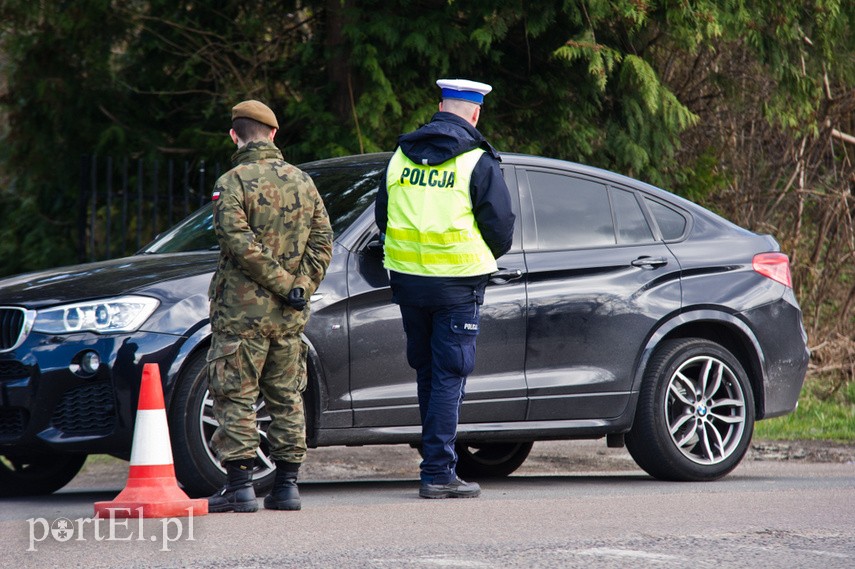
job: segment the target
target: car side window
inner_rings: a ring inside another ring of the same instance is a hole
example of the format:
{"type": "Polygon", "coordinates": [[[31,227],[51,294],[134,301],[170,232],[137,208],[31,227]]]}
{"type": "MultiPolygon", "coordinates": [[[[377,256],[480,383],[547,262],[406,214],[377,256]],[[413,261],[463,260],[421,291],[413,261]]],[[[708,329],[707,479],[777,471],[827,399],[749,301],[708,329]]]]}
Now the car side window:
{"type": "Polygon", "coordinates": [[[649,243],[655,240],[651,229],[633,192],[612,188],[611,192],[617,230],[618,242],[622,244],[628,244],[649,243]]]}
{"type": "Polygon", "coordinates": [[[681,238],[685,232],[687,224],[686,218],[677,211],[649,198],[645,198],[646,204],[655,219],[664,240],[673,240],[681,238]]]}
{"type": "Polygon", "coordinates": [[[521,228],[521,219],[519,201],[519,196],[517,190],[517,183],[516,172],[514,168],[501,165],[500,167],[504,179],[509,190],[512,211],[517,219],[514,225],[513,239],[510,253],[521,251],[522,247],[521,228]]]}
{"type": "Polygon", "coordinates": [[[614,225],[606,186],[586,179],[540,171],[531,170],[527,173],[533,206],[536,229],[538,249],[555,249],[582,248],[616,244],[614,225]]]}

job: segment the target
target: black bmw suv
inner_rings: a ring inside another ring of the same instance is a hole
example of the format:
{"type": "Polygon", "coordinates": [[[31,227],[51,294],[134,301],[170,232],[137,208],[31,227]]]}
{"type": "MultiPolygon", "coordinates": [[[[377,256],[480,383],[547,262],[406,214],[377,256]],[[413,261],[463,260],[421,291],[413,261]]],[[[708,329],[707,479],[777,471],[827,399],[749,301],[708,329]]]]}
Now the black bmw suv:
{"type": "MultiPolygon", "coordinates": [[[[506,153],[502,166],[517,217],[513,247],[491,278],[483,313],[475,373],[468,380],[457,445],[461,477],[507,476],[522,464],[536,440],[605,438],[611,446],[625,445],[637,463],[656,479],[712,481],[730,472],[746,454],[756,420],[787,414],[795,408],[809,359],[800,309],[792,289],[788,259],[771,236],[755,234],[671,193],[614,173],[559,160],[506,153]]],[[[162,374],[177,477],[191,495],[209,495],[226,478],[208,443],[215,427],[204,369],[210,336],[207,290],[218,252],[207,205],[131,257],[16,276],[0,281],[0,495],[49,493],[69,482],[92,452],[129,457],[142,365],[157,362],[162,374]]],[[[419,443],[420,427],[414,375],[404,356],[405,339],[398,309],[392,302],[373,215],[373,202],[389,153],[317,161],[302,166],[314,179],[326,203],[336,236],[333,259],[326,279],[312,299],[313,313],[304,338],[309,347],[309,382],[305,398],[310,446],[419,443]]],[[[261,493],[271,484],[273,468],[264,439],[269,417],[259,399],[256,420],[263,441],[257,457],[255,479],[261,493]]]]}

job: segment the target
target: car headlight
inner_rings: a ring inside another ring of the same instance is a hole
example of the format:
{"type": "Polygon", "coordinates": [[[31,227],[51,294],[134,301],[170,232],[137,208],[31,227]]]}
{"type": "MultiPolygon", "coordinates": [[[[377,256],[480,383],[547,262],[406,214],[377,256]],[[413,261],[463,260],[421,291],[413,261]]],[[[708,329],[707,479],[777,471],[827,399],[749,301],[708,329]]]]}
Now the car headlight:
{"type": "Polygon", "coordinates": [[[53,334],[62,334],[86,331],[105,333],[132,332],[139,328],[157,308],[159,301],[153,298],[138,296],[126,296],[122,297],[66,305],[38,311],[32,331],[53,334]]]}

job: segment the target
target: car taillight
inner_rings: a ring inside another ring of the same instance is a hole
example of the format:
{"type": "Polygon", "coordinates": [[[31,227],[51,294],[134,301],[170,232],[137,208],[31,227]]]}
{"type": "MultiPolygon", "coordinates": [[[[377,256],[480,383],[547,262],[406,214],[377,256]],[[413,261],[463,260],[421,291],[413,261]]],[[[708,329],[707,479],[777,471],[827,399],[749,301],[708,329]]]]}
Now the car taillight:
{"type": "Polygon", "coordinates": [[[755,255],[753,259],[753,269],[760,274],[786,286],[792,288],[792,281],[788,257],[784,253],[763,253],[755,255]]]}

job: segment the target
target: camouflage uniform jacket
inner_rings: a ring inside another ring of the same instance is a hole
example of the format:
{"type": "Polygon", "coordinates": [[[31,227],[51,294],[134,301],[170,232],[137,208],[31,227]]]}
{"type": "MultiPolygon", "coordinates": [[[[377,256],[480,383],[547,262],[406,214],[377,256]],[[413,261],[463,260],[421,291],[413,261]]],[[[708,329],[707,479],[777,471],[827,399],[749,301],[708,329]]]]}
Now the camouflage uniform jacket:
{"type": "Polygon", "coordinates": [[[214,227],[221,250],[218,265],[210,286],[211,326],[214,331],[245,337],[284,335],[301,330],[308,318],[309,307],[300,312],[287,305],[284,300],[292,288],[304,288],[306,300],[313,294],[324,277],[331,260],[333,234],[324,204],[311,178],[299,169],[284,161],[281,153],[272,142],[249,142],[232,156],[234,167],[217,180],[215,191],[220,196],[214,203],[214,227]]]}

